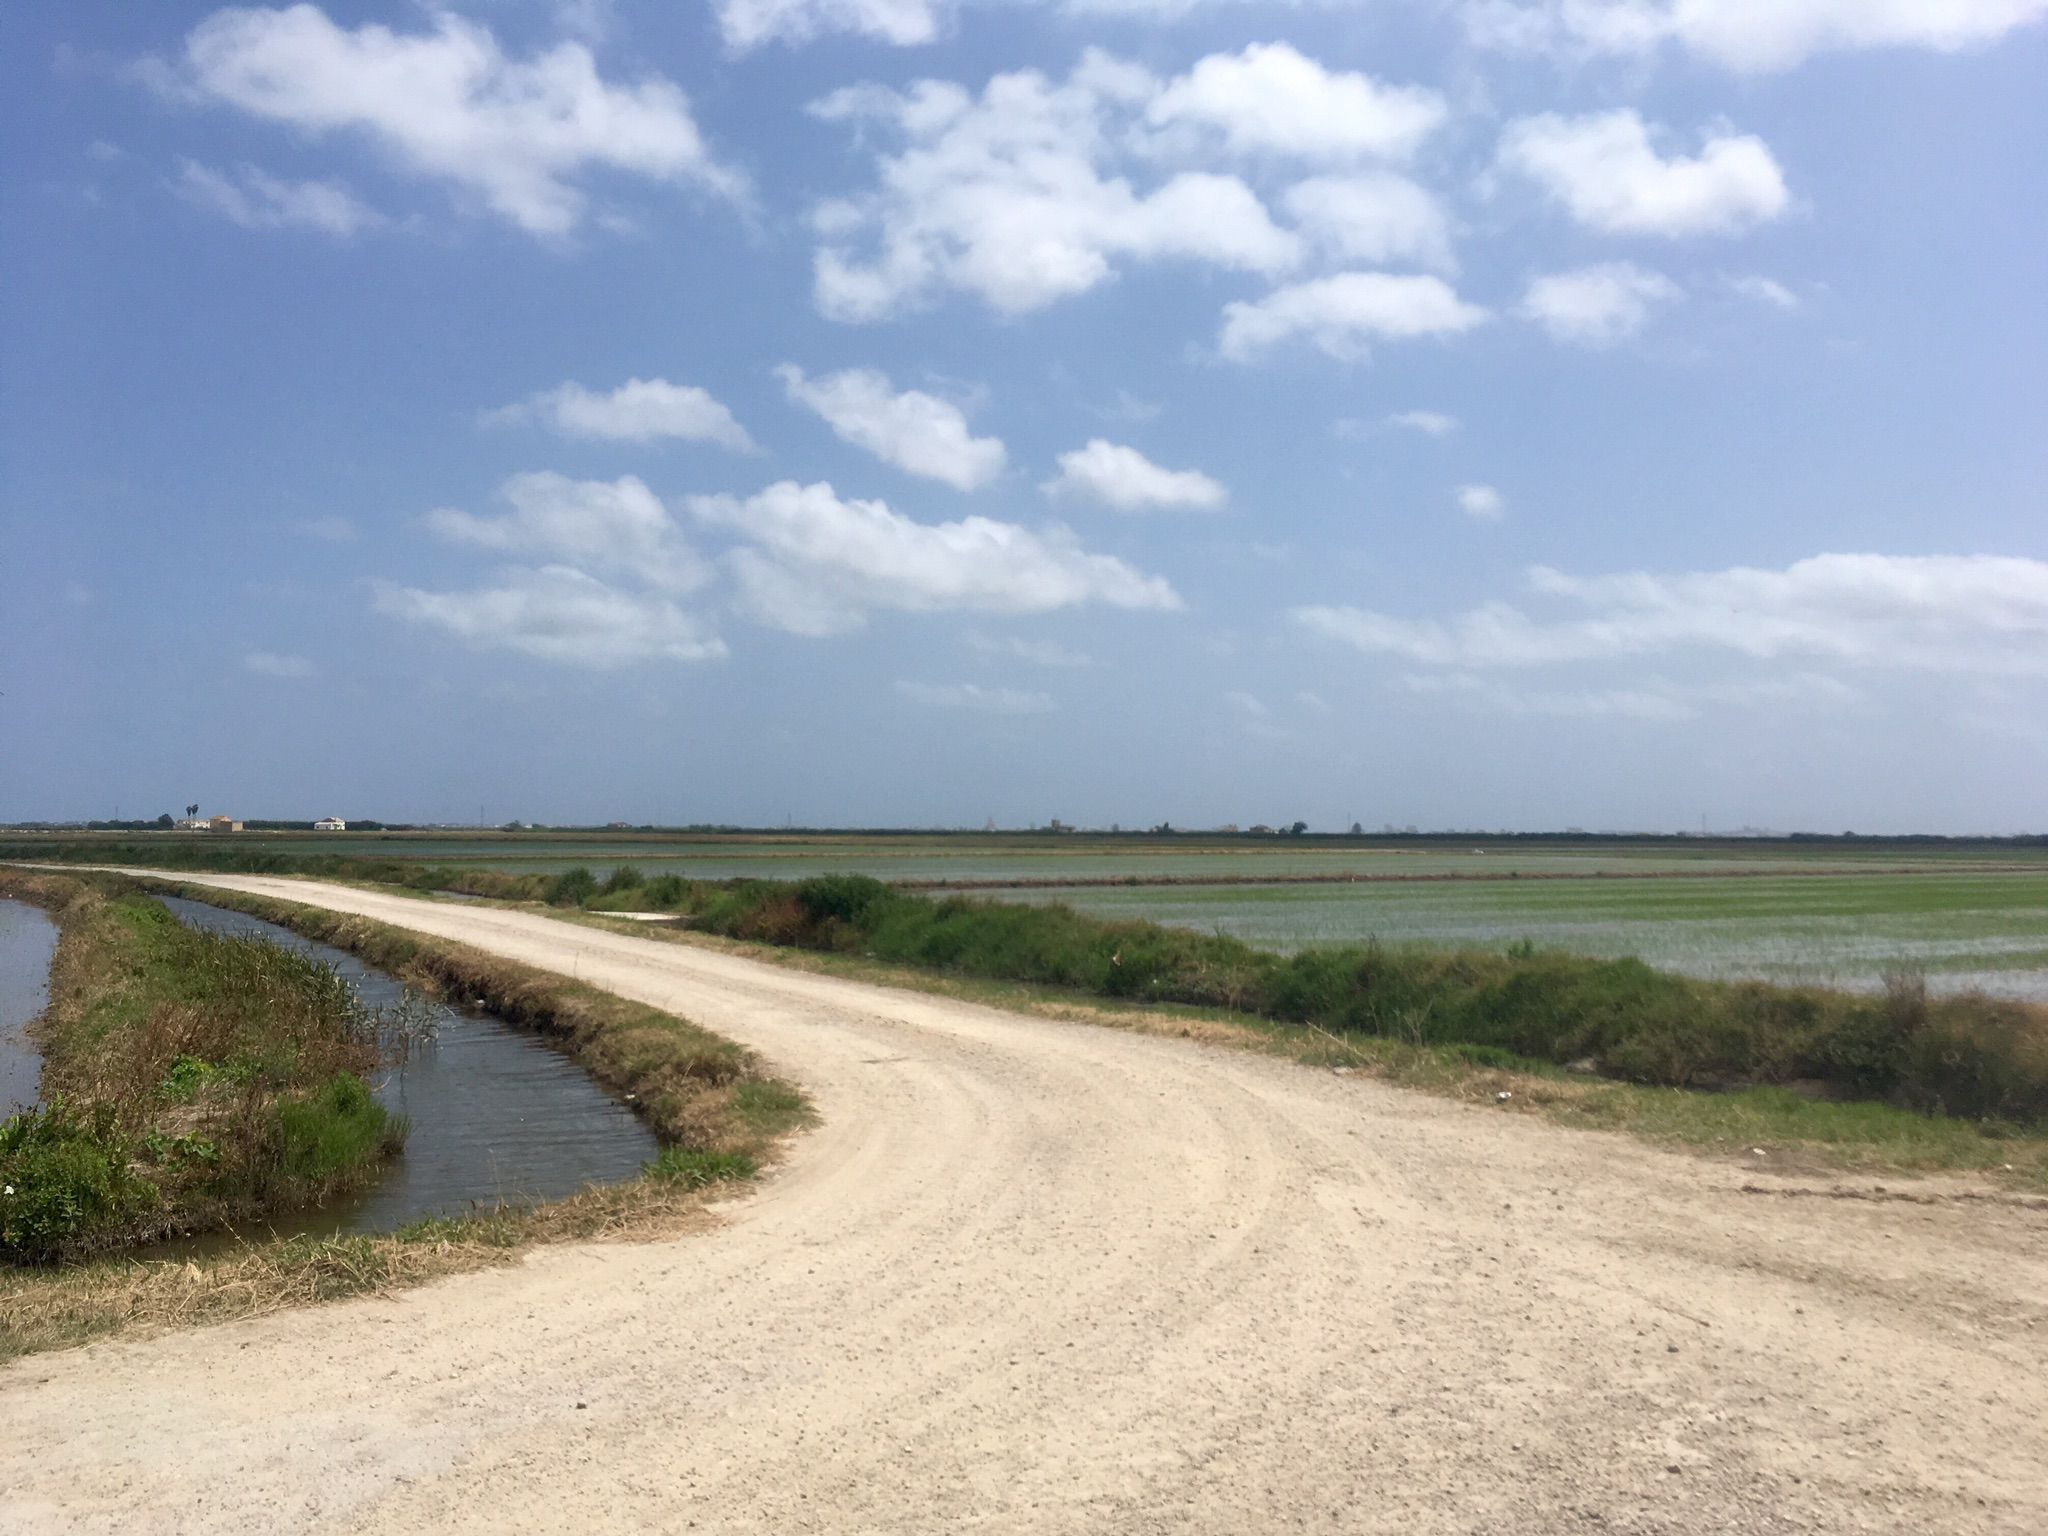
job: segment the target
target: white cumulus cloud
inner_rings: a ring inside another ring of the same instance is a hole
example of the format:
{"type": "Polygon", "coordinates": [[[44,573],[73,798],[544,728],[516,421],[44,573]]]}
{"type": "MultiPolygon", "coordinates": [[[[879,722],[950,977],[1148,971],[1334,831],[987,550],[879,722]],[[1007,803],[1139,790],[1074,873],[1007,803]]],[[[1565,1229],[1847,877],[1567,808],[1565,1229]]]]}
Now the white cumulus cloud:
{"type": "Polygon", "coordinates": [[[208,209],[246,228],[307,230],[345,239],[362,232],[384,227],[389,221],[338,181],[284,181],[245,163],[231,175],[185,158],[173,187],[186,200],[208,209]]]}
{"type": "Polygon", "coordinates": [[[725,645],[667,598],[624,592],[574,568],[556,565],[536,569],[516,568],[500,574],[496,585],[468,591],[438,592],[386,583],[377,586],[373,605],[378,613],[420,627],[438,629],[476,650],[505,650],[560,664],[604,670],[653,661],[702,661],[723,658],[725,645]]]}
{"type": "Polygon", "coordinates": [[[1487,311],[1461,300],[1448,284],[1434,276],[1352,271],[1284,287],[1258,301],[1238,301],[1225,305],[1218,347],[1225,357],[1244,362],[1290,339],[1304,339],[1328,355],[1344,360],[1362,360],[1376,341],[1459,334],[1485,321],[1487,311]]]}
{"type": "Polygon", "coordinates": [[[895,391],[886,375],[871,369],[850,369],[811,380],[794,364],[776,369],[791,400],[817,413],[842,439],[907,472],[934,479],[964,491],[982,487],[1002,473],[1006,463],[1006,448],[997,437],[972,437],[963,411],[952,403],[918,390],[895,391]]]}
{"type": "Polygon", "coordinates": [[[797,633],[819,635],[857,629],[872,611],[1028,614],[1090,604],[1140,610],[1177,610],[1181,602],[1167,581],[1142,574],[1117,558],[1085,551],[1069,531],[1056,527],[1037,531],[977,516],[935,525],[918,523],[878,501],[840,499],[829,484],[778,483],[745,500],[727,495],[692,497],[691,510],[704,525],[732,531],[748,543],[727,557],[740,588],[742,605],[759,621],[797,633]]]}
{"type": "Polygon", "coordinates": [[[1030,69],[994,76],[978,96],[953,83],[926,80],[900,92],[869,85],[842,89],[813,104],[813,115],[887,135],[900,147],[878,157],[874,189],[816,207],[811,220],[821,242],[814,261],[815,299],[824,315],[847,322],[872,321],[921,306],[945,291],[966,291],[1003,313],[1024,314],[1108,282],[1121,263],[1178,260],[1270,275],[1288,270],[1303,256],[1300,237],[1276,225],[1259,197],[1236,175],[1186,169],[1161,179],[1151,163],[1128,146],[1140,114],[1159,86],[1146,72],[1091,50],[1063,83],[1030,69]],[[1153,183],[1142,190],[1131,178],[1140,174],[1153,183]]]}
{"type": "Polygon", "coordinates": [[[710,442],[741,452],[755,451],[752,439],[725,405],[699,386],[673,384],[664,379],[632,379],[608,392],[594,392],[574,380],[530,396],[526,400],[486,413],[485,420],[492,423],[537,422],[562,436],[581,439],[646,443],[667,439],[710,442]]]}
{"type": "Polygon", "coordinates": [[[1447,271],[1454,265],[1450,220],[1439,200],[1413,180],[1388,172],[1368,172],[1354,175],[1313,178],[1293,185],[1282,197],[1281,204],[1315,245],[1341,261],[1389,265],[1412,265],[1447,271]]]}
{"type": "Polygon", "coordinates": [[[1048,495],[1084,498],[1120,511],[1137,511],[1151,508],[1213,510],[1224,506],[1229,497],[1224,485],[1209,476],[1194,470],[1170,470],[1153,463],[1135,449],[1099,438],[1058,457],[1059,474],[1041,486],[1048,495]]]}
{"type": "Polygon", "coordinates": [[[580,180],[592,171],[690,183],[726,198],[742,195],[744,181],[711,156],[680,88],[658,77],[621,85],[601,78],[588,47],[568,40],[525,60],[506,57],[487,27],[438,11],[426,32],[402,32],[379,24],[340,27],[314,4],[278,9],[224,9],[203,20],[187,38],[181,70],[158,72],[178,93],[315,135],[359,134],[404,170],[445,183],[533,235],[561,238],[577,228],[588,208],[580,180]]]}
{"type": "Polygon", "coordinates": [[[1683,292],[1667,276],[1619,261],[1538,277],[1529,283],[1520,312],[1557,339],[1585,346],[1607,346],[1627,338],[1642,328],[1657,305],[1678,301],[1683,292]]]}
{"type": "Polygon", "coordinates": [[[1145,105],[1145,120],[1152,128],[1193,130],[1218,135],[1226,149],[1239,154],[1294,156],[1305,160],[1334,161],[1373,157],[1406,159],[1449,115],[1445,102],[1436,92],[1419,87],[1386,85],[1363,73],[1331,70],[1285,43],[1251,44],[1237,54],[1216,53],[1199,60],[1187,73],[1164,84],[1145,105]]]}
{"type": "Polygon", "coordinates": [[[1500,164],[1531,179],[1580,223],[1602,233],[1667,237],[1734,234],[1780,216],[1790,199],[1783,172],[1762,139],[1725,130],[1708,133],[1698,156],[1660,156],[1644,119],[1630,109],[1587,116],[1569,117],[1548,113],[1516,120],[1504,131],[1499,149],[1500,164]]]}
{"type": "Polygon", "coordinates": [[[576,481],[555,472],[531,472],[511,476],[498,494],[512,508],[505,516],[483,517],[453,508],[435,509],[425,518],[429,530],[447,541],[492,551],[572,562],[580,567],[608,571],[670,591],[685,591],[704,584],[709,570],[687,544],[669,511],[645,484],[631,475],[615,481],[576,481]]]}

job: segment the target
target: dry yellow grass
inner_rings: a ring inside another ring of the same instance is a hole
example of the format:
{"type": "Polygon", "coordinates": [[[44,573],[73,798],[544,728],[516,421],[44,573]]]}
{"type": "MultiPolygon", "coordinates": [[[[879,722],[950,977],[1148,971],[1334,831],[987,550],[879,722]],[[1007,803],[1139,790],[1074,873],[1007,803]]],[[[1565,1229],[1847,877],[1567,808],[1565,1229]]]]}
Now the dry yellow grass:
{"type": "Polygon", "coordinates": [[[574,1242],[655,1239],[708,1225],[707,1207],[722,1195],[719,1187],[646,1177],[623,1185],[596,1187],[546,1206],[422,1224],[393,1235],[249,1240],[196,1260],[115,1258],[63,1269],[0,1271],[0,1360],[117,1334],[138,1336],[184,1327],[232,1321],[329,1301],[392,1292],[458,1274],[511,1263],[536,1246],[574,1242]]]}

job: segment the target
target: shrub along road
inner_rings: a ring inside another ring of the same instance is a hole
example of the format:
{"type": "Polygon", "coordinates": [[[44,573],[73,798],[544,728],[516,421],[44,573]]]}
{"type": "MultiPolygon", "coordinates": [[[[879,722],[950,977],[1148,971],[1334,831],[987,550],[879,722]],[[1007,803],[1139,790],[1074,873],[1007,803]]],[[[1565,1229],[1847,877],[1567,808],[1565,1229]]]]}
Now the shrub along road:
{"type": "Polygon", "coordinates": [[[1035,1019],[549,920],[272,877],[182,877],[355,912],[580,977],[758,1048],[810,1091],[824,1122],[718,1232],[671,1242],[542,1250],[522,1264],[398,1295],[24,1361],[0,1371],[0,1526],[57,1530],[280,1530],[1215,1531],[2037,1532],[2048,1527],[2048,1213],[2035,1201],[1948,1197],[1963,1186],[1912,1184],[1903,1199],[1784,1179],[1210,1046],[1035,1019]]]}

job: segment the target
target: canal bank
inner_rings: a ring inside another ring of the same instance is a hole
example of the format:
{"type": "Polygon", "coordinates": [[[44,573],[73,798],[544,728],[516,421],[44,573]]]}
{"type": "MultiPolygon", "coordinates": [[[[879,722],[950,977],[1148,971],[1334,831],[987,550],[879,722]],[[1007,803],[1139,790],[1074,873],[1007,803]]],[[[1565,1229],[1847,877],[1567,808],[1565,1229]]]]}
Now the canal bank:
{"type": "MultiPolygon", "coordinates": [[[[143,1254],[53,1267],[0,1267],[0,1359],[117,1333],[195,1325],[415,1285],[435,1278],[513,1262],[535,1245],[593,1240],[636,1241],[674,1234],[705,1223],[709,1205],[781,1158],[784,1139],[811,1119],[807,1100],[792,1084],[772,1076],[752,1052],[683,1019],[561,975],[386,924],[254,895],[208,888],[187,893],[287,926],[302,936],[344,951],[438,999],[478,1000],[504,1023],[546,1039],[640,1117],[661,1148],[642,1174],[619,1183],[588,1185],[560,1200],[414,1221],[391,1234],[344,1232],[279,1237],[247,1228],[247,1239],[174,1259],[143,1254]]],[[[0,893],[44,877],[16,869],[0,870],[0,893]]],[[[100,877],[108,890],[134,887],[100,877]]]]}
{"type": "Polygon", "coordinates": [[[408,1126],[404,1150],[370,1186],[341,1202],[264,1224],[281,1233],[387,1232],[422,1218],[457,1217],[481,1210],[538,1205],[574,1194],[587,1185],[615,1183],[636,1177],[662,1150],[653,1132],[627,1105],[606,1094],[572,1058],[531,1031],[519,1030],[483,1008],[429,998],[356,956],[257,917],[185,898],[165,897],[162,902],[184,924],[211,933],[262,940],[306,955],[340,974],[365,1008],[406,1021],[406,1049],[383,1063],[371,1085],[380,1103],[408,1126]]]}

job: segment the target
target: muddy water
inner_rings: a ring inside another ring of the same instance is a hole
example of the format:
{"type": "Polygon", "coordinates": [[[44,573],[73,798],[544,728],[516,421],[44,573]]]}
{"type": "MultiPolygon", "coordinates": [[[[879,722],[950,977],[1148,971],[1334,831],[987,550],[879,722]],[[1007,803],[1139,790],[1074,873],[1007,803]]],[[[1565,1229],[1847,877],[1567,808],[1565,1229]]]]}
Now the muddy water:
{"type": "MultiPolygon", "coordinates": [[[[414,1044],[404,1066],[390,1071],[376,1089],[381,1103],[410,1121],[405,1149],[379,1184],[347,1203],[276,1225],[279,1232],[383,1232],[421,1217],[459,1215],[477,1208],[538,1203],[572,1194],[586,1185],[631,1179],[659,1151],[654,1137],[630,1111],[609,1097],[569,1058],[480,1010],[432,1004],[432,1037],[414,1044]]],[[[163,899],[182,922],[214,932],[257,935],[333,964],[371,1007],[396,1008],[407,995],[401,983],[348,954],[239,913],[177,898],[163,899]]]]}
{"type": "Polygon", "coordinates": [[[58,936],[56,927],[40,910],[24,903],[0,900],[0,1119],[35,1105],[40,1077],[40,1059],[24,1030],[46,1007],[48,975],[58,936]]]}

